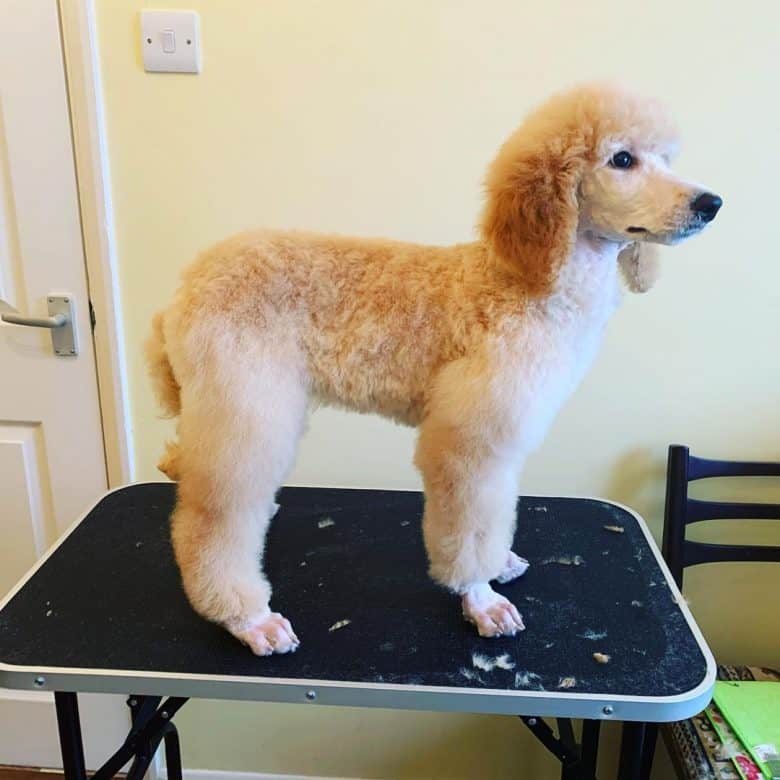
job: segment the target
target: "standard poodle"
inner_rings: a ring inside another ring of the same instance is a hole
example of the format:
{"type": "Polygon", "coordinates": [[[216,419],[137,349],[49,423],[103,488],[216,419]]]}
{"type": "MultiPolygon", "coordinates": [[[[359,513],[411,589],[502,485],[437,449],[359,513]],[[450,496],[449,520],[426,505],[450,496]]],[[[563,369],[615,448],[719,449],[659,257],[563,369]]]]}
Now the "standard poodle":
{"type": "Polygon", "coordinates": [[[676,131],[660,104],[610,86],[580,87],[554,97],[532,113],[500,149],[487,174],[485,204],[476,241],[445,247],[316,233],[257,231],[230,238],[205,252],[186,273],[170,307],[155,316],[146,352],[156,393],[166,413],[178,417],[178,444],[168,444],[160,468],[178,483],[178,500],[172,519],[172,539],[186,594],[199,614],[222,625],[259,655],[294,651],[299,642],[288,620],[270,609],[271,586],[259,568],[266,530],[276,510],[275,495],[291,467],[312,401],[381,414],[419,429],[415,460],[425,482],[424,539],[433,580],[461,596],[463,616],[485,637],[511,635],[525,627],[515,605],[491,589],[490,580],[506,582],[523,573],[529,564],[510,550],[515,524],[518,474],[527,455],[540,444],[557,410],[578,384],[594,358],[607,322],[622,298],[620,275],[631,290],[646,291],[655,279],[655,264],[639,251],[640,242],[673,244],[702,230],[719,212],[721,198],[673,174],[668,166],[677,149],[676,131]]]}

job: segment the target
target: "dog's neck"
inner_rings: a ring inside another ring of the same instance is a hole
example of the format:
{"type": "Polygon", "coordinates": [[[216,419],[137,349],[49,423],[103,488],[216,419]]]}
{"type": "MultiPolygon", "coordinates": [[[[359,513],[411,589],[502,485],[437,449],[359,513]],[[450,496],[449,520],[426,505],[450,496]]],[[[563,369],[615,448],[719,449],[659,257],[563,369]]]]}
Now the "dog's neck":
{"type": "Polygon", "coordinates": [[[588,231],[582,231],[577,234],[571,257],[561,270],[556,292],[551,299],[565,300],[569,306],[589,309],[600,308],[611,313],[621,301],[617,256],[625,244],[599,237],[588,231]]]}
{"type": "Polygon", "coordinates": [[[574,249],[574,255],[578,252],[587,252],[602,257],[604,262],[616,261],[618,253],[630,242],[619,240],[615,240],[601,236],[590,229],[584,228],[577,230],[574,249]]]}

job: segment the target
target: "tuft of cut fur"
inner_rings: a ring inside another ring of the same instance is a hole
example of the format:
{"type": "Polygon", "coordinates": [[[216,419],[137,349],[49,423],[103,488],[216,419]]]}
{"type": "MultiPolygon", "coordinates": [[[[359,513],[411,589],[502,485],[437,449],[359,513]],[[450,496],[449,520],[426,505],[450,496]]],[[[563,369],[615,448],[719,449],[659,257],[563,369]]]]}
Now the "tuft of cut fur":
{"type": "Polygon", "coordinates": [[[657,249],[653,245],[636,243],[630,244],[619,253],[618,260],[623,277],[629,290],[635,293],[644,293],[650,290],[656,282],[660,274],[660,262],[657,249]]]}

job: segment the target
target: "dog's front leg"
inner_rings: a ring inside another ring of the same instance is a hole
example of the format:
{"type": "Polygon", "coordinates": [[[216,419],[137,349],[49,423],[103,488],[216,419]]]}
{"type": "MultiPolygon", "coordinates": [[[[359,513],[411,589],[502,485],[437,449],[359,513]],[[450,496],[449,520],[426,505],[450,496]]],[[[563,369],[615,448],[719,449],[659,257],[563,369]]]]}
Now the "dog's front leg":
{"type": "Polygon", "coordinates": [[[507,581],[523,573],[528,564],[510,551],[516,520],[517,472],[515,459],[500,450],[472,425],[452,423],[432,415],[422,424],[415,461],[422,472],[425,488],[424,537],[433,579],[462,596],[463,617],[475,624],[481,636],[512,635],[524,628],[522,618],[513,604],[490,587],[489,580],[507,581]]]}

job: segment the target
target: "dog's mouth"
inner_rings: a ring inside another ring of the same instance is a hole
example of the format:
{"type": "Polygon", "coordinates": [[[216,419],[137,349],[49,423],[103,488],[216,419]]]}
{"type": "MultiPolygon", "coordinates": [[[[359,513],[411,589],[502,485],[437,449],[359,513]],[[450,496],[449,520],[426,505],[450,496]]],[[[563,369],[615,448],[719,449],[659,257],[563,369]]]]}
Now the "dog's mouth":
{"type": "Polygon", "coordinates": [[[673,234],[673,242],[678,243],[688,238],[701,232],[704,227],[704,223],[697,223],[685,227],[673,234]]]}
{"type": "Polygon", "coordinates": [[[665,244],[676,244],[702,231],[707,224],[704,220],[695,217],[686,221],[683,225],[671,226],[661,231],[654,231],[644,227],[635,225],[628,226],[625,230],[626,234],[631,234],[637,237],[637,240],[641,240],[665,244]]]}
{"type": "Polygon", "coordinates": [[[699,220],[693,220],[682,226],[669,229],[659,232],[653,232],[646,229],[641,229],[633,230],[629,228],[626,230],[635,233],[642,232],[642,240],[668,245],[674,245],[679,243],[696,234],[700,233],[707,224],[699,220]]]}

